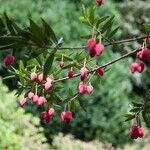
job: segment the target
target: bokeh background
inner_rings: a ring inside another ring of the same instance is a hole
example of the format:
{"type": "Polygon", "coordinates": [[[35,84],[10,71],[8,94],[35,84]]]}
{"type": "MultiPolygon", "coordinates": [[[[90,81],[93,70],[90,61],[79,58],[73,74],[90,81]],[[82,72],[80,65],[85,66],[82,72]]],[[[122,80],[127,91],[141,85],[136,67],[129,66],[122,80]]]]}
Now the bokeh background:
{"type": "MultiPolygon", "coordinates": [[[[142,140],[132,141],[129,137],[129,130],[132,122],[124,122],[123,114],[127,112],[131,101],[138,101],[142,100],[146,91],[150,86],[150,70],[146,69],[150,67],[150,61],[146,63],[147,67],[142,76],[137,73],[134,77],[129,71],[129,67],[134,58],[130,58],[125,61],[114,64],[111,68],[101,80],[100,83],[94,82],[95,92],[90,96],[85,96],[85,101],[87,108],[87,112],[85,112],[79,107],[77,107],[74,119],[69,125],[63,124],[61,122],[58,113],[49,124],[45,124],[40,121],[38,112],[38,108],[28,105],[24,109],[19,107],[18,100],[14,95],[17,85],[17,81],[13,80],[3,80],[1,79],[9,73],[3,65],[3,59],[8,52],[0,53],[0,150],[50,150],[105,150],[116,149],[135,150],[150,150],[150,141],[149,130],[145,128],[145,136],[142,140]]],[[[91,32],[80,22],[79,18],[81,14],[81,4],[84,3],[86,7],[90,7],[96,1],[92,0],[0,0],[0,14],[6,11],[9,16],[14,19],[17,23],[23,27],[29,24],[29,18],[33,18],[37,23],[40,19],[40,17],[44,18],[49,23],[50,23],[57,35],[64,38],[64,46],[85,44],[86,41],[80,39],[80,36],[91,32]]],[[[116,19],[116,25],[120,25],[120,29],[114,38],[117,40],[136,36],[140,36],[144,34],[144,30],[142,24],[146,22],[150,22],[150,0],[104,0],[104,5],[97,12],[100,16],[107,15],[114,15],[116,19]]],[[[102,60],[102,64],[113,58],[116,58],[123,54],[132,50],[140,45],[138,42],[134,42],[107,48],[102,60]]],[[[67,82],[65,86],[74,86],[71,82],[67,82]]],[[[24,59],[21,55],[20,59],[24,59]]]]}

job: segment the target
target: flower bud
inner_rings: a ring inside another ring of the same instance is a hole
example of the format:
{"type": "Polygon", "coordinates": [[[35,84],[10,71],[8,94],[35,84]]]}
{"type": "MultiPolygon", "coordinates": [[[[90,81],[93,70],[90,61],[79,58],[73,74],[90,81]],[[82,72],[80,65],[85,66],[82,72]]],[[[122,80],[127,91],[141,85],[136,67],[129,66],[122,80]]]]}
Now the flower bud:
{"type": "Polygon", "coordinates": [[[99,68],[98,67],[97,72],[100,76],[103,76],[104,75],[105,69],[103,68],[99,68]]]}
{"type": "Polygon", "coordinates": [[[144,69],[144,63],[140,63],[138,66],[137,71],[140,73],[142,73],[144,69]]]}
{"type": "Polygon", "coordinates": [[[34,97],[34,93],[33,92],[29,92],[28,94],[28,98],[32,100],[34,97]]]}
{"type": "Polygon", "coordinates": [[[96,0],[98,6],[101,6],[103,4],[103,0],[96,0]]]}
{"type": "Polygon", "coordinates": [[[65,119],[66,123],[70,123],[70,121],[71,121],[73,117],[72,116],[72,112],[68,111],[67,111],[65,115],[65,119]]]}
{"type": "Polygon", "coordinates": [[[59,64],[59,65],[62,69],[64,66],[64,62],[62,60],[59,64]]]}
{"type": "Polygon", "coordinates": [[[41,83],[43,83],[44,77],[43,73],[38,76],[38,81],[41,83]]]}
{"type": "Polygon", "coordinates": [[[80,77],[83,82],[86,78],[88,73],[88,72],[87,68],[83,67],[82,67],[80,71],[80,77]]]}
{"type": "Polygon", "coordinates": [[[74,73],[74,72],[71,68],[68,72],[68,77],[71,78],[73,77],[74,73]]]}
{"type": "Polygon", "coordinates": [[[45,111],[44,110],[41,114],[41,120],[45,120],[47,115],[47,112],[45,111]]]}
{"type": "Polygon", "coordinates": [[[66,112],[62,112],[61,115],[61,121],[64,122],[65,120],[65,118],[66,112]]]}
{"type": "Polygon", "coordinates": [[[150,58],[150,51],[146,48],[142,48],[142,50],[141,51],[137,53],[137,57],[141,60],[146,60],[150,58]]]}
{"type": "Polygon", "coordinates": [[[24,99],[23,97],[20,101],[20,106],[23,107],[25,105],[26,101],[25,97],[24,99]]]}
{"type": "Polygon", "coordinates": [[[35,81],[37,77],[36,73],[34,71],[32,74],[31,72],[30,79],[31,81],[35,81]]]}
{"type": "Polygon", "coordinates": [[[51,117],[53,116],[55,111],[54,108],[49,108],[48,113],[51,117]]]}
{"type": "Polygon", "coordinates": [[[42,96],[41,95],[38,99],[38,105],[40,106],[44,106],[45,102],[46,104],[46,99],[42,96]]]}
{"type": "Polygon", "coordinates": [[[93,86],[91,84],[88,86],[86,86],[86,90],[88,94],[91,94],[93,91],[93,86]]]}
{"type": "Polygon", "coordinates": [[[38,97],[39,99],[38,95],[34,95],[33,99],[32,100],[32,101],[34,104],[38,102],[38,97]]]}
{"type": "Polygon", "coordinates": [[[138,127],[138,135],[141,139],[144,135],[144,129],[142,127],[138,127]]]}
{"type": "Polygon", "coordinates": [[[15,59],[15,57],[13,55],[9,54],[5,57],[4,64],[5,62],[5,66],[8,66],[12,65],[15,59]]]}
{"type": "Polygon", "coordinates": [[[51,77],[47,77],[46,80],[46,82],[50,82],[52,84],[54,81],[55,80],[51,77]]]}
{"type": "Polygon", "coordinates": [[[96,56],[100,56],[103,52],[104,48],[104,45],[102,44],[96,44],[95,50],[96,52],[96,56]]]}
{"type": "Polygon", "coordinates": [[[49,91],[50,90],[52,86],[51,82],[46,82],[45,85],[45,91],[49,91]]]}
{"type": "Polygon", "coordinates": [[[78,90],[79,88],[79,93],[82,94],[86,93],[87,91],[87,87],[82,81],[79,85],[78,90]]]}
{"type": "Polygon", "coordinates": [[[88,51],[90,56],[93,57],[96,55],[95,46],[96,46],[96,42],[95,38],[90,38],[88,41],[88,51]]]}

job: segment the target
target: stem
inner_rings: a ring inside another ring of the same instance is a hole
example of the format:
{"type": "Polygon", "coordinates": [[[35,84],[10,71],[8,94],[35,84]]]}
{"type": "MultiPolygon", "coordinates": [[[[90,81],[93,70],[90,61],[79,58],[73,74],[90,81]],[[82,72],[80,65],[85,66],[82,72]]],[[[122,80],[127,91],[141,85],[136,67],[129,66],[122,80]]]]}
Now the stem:
{"type": "MultiPolygon", "coordinates": [[[[115,41],[111,41],[110,43],[103,45],[106,47],[112,45],[116,45],[129,42],[135,41],[147,38],[150,38],[150,34],[149,36],[146,35],[144,36],[137,37],[126,39],[115,41]]],[[[83,46],[69,47],[57,47],[58,50],[70,50],[68,49],[73,50],[85,49],[88,47],[85,45],[83,46]]],[[[55,49],[54,47],[50,47],[49,45],[45,46],[42,48],[55,49]]],[[[102,35],[101,36],[104,38],[102,35]]]]}

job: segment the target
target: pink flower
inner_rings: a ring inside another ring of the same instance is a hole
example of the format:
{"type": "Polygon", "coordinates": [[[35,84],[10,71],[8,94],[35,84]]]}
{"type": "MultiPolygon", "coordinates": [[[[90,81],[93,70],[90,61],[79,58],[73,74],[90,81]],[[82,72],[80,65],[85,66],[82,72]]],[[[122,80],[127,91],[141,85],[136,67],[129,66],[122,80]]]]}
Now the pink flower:
{"type": "Polygon", "coordinates": [[[48,113],[51,117],[53,116],[55,111],[54,108],[49,108],[48,113]]]}
{"type": "Polygon", "coordinates": [[[74,70],[73,72],[72,67],[68,72],[68,77],[71,78],[72,78],[74,74],[74,70]]]}
{"type": "Polygon", "coordinates": [[[20,101],[20,106],[23,107],[25,105],[26,101],[25,97],[24,99],[23,97],[20,101]]]}
{"type": "Polygon", "coordinates": [[[64,122],[65,120],[65,118],[66,112],[62,112],[61,115],[61,121],[64,122]]]}
{"type": "Polygon", "coordinates": [[[45,106],[43,105],[47,102],[46,101],[45,97],[41,96],[38,98],[38,105],[41,106],[45,106]]]}
{"type": "Polygon", "coordinates": [[[138,134],[139,138],[142,138],[144,135],[144,129],[142,127],[138,127],[138,134]]]}
{"type": "Polygon", "coordinates": [[[131,73],[133,73],[137,71],[137,72],[142,73],[144,69],[144,63],[141,63],[133,62],[130,67],[131,73]]]}
{"type": "Polygon", "coordinates": [[[47,112],[45,111],[44,110],[41,114],[41,120],[45,120],[47,115],[47,112]]]}
{"type": "Polygon", "coordinates": [[[104,45],[102,44],[96,44],[95,51],[96,51],[96,55],[99,56],[103,53],[104,47],[104,45]]]}
{"type": "Polygon", "coordinates": [[[47,124],[48,123],[51,121],[52,117],[53,116],[51,116],[48,114],[47,114],[45,119],[47,124]]]}
{"type": "Polygon", "coordinates": [[[46,80],[46,82],[48,82],[52,84],[54,81],[54,79],[50,77],[47,77],[46,80]]]}
{"type": "Polygon", "coordinates": [[[34,95],[33,99],[32,100],[32,101],[34,104],[38,102],[38,97],[39,99],[38,95],[34,95]]]}
{"type": "Polygon", "coordinates": [[[88,86],[86,86],[86,90],[88,94],[91,94],[93,91],[93,86],[91,84],[88,86]]]}
{"type": "Polygon", "coordinates": [[[37,77],[36,73],[34,71],[32,74],[31,72],[30,79],[31,81],[35,81],[37,77]]]}
{"type": "Polygon", "coordinates": [[[80,77],[83,82],[86,78],[88,73],[88,72],[87,68],[83,67],[82,67],[80,71],[80,77]]]}
{"type": "Polygon", "coordinates": [[[45,85],[45,91],[49,91],[50,90],[52,86],[51,82],[46,82],[45,85]]]}
{"type": "Polygon", "coordinates": [[[62,60],[59,64],[59,65],[62,69],[64,66],[64,62],[62,60]]]}
{"type": "Polygon", "coordinates": [[[96,55],[95,46],[96,46],[96,42],[95,38],[90,38],[88,41],[88,51],[90,56],[93,57],[96,55]]]}
{"type": "Polygon", "coordinates": [[[44,77],[43,73],[39,75],[38,78],[39,82],[42,83],[43,83],[44,77]]]}
{"type": "Polygon", "coordinates": [[[141,60],[145,60],[150,58],[150,51],[146,48],[142,48],[142,50],[141,51],[137,53],[137,57],[141,60]]]}
{"type": "Polygon", "coordinates": [[[70,123],[70,121],[71,121],[73,117],[72,116],[72,112],[68,111],[67,111],[65,115],[65,119],[66,123],[70,123]]]}
{"type": "Polygon", "coordinates": [[[34,97],[34,93],[33,92],[29,92],[28,94],[28,98],[32,100],[34,97]]]}
{"type": "Polygon", "coordinates": [[[104,75],[105,69],[103,68],[99,68],[98,67],[97,72],[100,76],[103,76],[104,75]]]}
{"type": "Polygon", "coordinates": [[[82,82],[80,82],[78,89],[79,89],[79,93],[82,94],[86,93],[87,91],[87,86],[82,82]]]}
{"type": "Polygon", "coordinates": [[[9,54],[5,57],[4,64],[5,62],[5,66],[8,66],[12,65],[15,59],[15,57],[13,55],[9,54]]]}
{"type": "Polygon", "coordinates": [[[101,6],[103,4],[103,0],[96,0],[98,6],[101,6]]]}

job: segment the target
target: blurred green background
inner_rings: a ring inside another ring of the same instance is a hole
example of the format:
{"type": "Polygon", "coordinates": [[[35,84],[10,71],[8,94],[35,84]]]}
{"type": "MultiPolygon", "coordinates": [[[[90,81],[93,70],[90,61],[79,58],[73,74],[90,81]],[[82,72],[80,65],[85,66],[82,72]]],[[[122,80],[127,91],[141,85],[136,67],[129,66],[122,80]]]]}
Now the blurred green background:
{"type": "MultiPolygon", "coordinates": [[[[134,142],[129,139],[129,130],[131,123],[125,122],[122,115],[128,111],[129,104],[132,100],[137,101],[141,100],[145,92],[150,86],[150,71],[146,69],[142,75],[135,75],[139,78],[134,77],[130,74],[129,67],[134,58],[130,58],[114,65],[111,68],[102,79],[100,83],[94,85],[95,89],[94,93],[90,96],[85,96],[85,100],[87,107],[87,112],[82,111],[80,107],[77,108],[73,121],[69,125],[61,123],[59,116],[59,114],[56,114],[52,121],[48,124],[41,123],[39,119],[38,108],[28,105],[25,109],[19,108],[18,101],[14,95],[14,91],[17,87],[17,81],[14,80],[2,81],[2,77],[6,76],[7,72],[3,65],[3,58],[6,56],[7,52],[0,53],[0,103],[0,150],[46,150],[50,149],[59,150],[98,150],[113,149],[112,147],[141,150],[148,150],[150,139],[148,131],[146,129],[146,136],[140,141],[134,142]]],[[[20,26],[25,26],[29,24],[29,16],[38,22],[42,16],[48,23],[50,23],[57,35],[64,38],[64,45],[80,45],[85,44],[86,40],[81,40],[79,36],[91,32],[79,21],[79,17],[81,14],[81,4],[84,3],[86,7],[90,7],[96,1],[92,0],[0,0],[0,14],[6,11],[10,17],[14,19],[20,26]]],[[[104,5],[96,12],[101,16],[106,15],[115,15],[117,25],[120,25],[120,29],[118,33],[115,37],[116,40],[137,36],[141,36],[144,32],[142,25],[145,22],[150,22],[150,0],[113,0],[104,0],[104,5]]],[[[126,53],[139,46],[138,41],[126,44],[107,48],[102,60],[102,64],[110,60],[118,57],[122,54],[126,53]]],[[[67,86],[73,86],[76,88],[71,82],[66,82],[67,86]]],[[[148,61],[146,67],[150,67],[150,61],[148,61]]]]}

